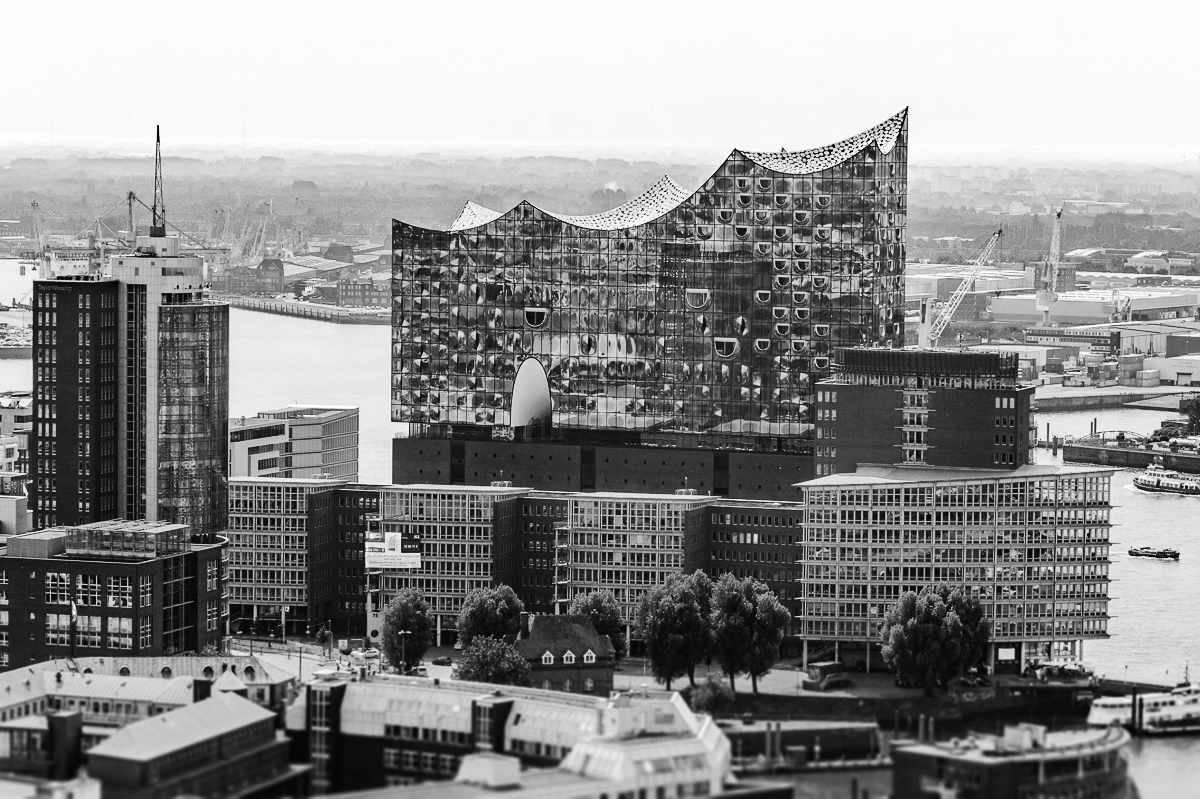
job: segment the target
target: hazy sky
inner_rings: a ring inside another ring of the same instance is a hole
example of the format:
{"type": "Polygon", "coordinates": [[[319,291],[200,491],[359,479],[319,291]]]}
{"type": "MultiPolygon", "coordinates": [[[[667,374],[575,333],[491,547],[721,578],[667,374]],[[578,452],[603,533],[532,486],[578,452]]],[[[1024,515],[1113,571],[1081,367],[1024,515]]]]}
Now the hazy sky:
{"type": "Polygon", "coordinates": [[[478,148],[518,151],[726,153],[730,148],[799,149],[846,137],[910,105],[913,158],[926,154],[1066,154],[1200,162],[1200,81],[1191,38],[1200,14],[1191,3],[1039,2],[662,2],[596,2],[510,0],[407,3],[401,2],[215,0],[66,3],[42,0],[4,6],[5,41],[0,53],[7,99],[0,120],[0,141],[62,144],[143,142],[156,122],[177,143],[241,146],[243,131],[251,144],[301,144],[388,150],[478,148]]]}

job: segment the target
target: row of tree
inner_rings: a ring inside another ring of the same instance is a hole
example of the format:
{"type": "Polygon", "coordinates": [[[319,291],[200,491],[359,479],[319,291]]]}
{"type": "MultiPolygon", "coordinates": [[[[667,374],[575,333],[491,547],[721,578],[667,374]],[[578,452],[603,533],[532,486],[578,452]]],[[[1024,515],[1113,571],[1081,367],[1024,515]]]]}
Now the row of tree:
{"type": "Polygon", "coordinates": [[[714,582],[701,570],[689,575],[675,575],[643,596],[639,609],[638,626],[645,643],[647,656],[653,672],[669,689],[673,680],[687,676],[691,685],[696,686],[695,671],[699,664],[716,662],[728,677],[731,690],[736,690],[735,677],[740,674],[749,674],[754,692],[758,691],[758,679],[768,673],[779,657],[779,648],[790,614],[766,584],[752,578],[740,579],[727,572],[714,582]]]}

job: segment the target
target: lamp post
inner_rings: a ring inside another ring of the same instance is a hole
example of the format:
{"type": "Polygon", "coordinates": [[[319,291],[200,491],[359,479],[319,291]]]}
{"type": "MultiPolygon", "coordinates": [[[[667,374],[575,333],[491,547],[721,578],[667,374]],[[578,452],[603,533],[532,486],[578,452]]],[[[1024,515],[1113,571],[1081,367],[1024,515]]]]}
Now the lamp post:
{"type": "Polygon", "coordinates": [[[401,674],[407,673],[406,656],[406,636],[412,632],[405,629],[397,631],[397,634],[401,637],[402,651],[402,661],[400,665],[401,674]]]}

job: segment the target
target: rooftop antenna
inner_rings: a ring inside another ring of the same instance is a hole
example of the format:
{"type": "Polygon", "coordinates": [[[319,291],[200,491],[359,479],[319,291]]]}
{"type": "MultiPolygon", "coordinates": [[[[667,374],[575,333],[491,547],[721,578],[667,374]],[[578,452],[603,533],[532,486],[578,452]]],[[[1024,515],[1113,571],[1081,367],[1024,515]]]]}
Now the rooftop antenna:
{"type": "Polygon", "coordinates": [[[161,145],[160,127],[156,125],[156,145],[154,191],[152,212],[153,216],[150,232],[150,237],[166,238],[165,206],[163,201],[162,180],[161,145]]]}

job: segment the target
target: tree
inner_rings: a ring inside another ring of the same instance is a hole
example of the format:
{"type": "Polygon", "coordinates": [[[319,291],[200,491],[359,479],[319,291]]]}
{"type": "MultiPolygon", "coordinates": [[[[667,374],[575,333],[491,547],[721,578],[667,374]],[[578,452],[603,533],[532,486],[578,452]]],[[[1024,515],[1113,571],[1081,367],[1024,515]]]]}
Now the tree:
{"type": "Polygon", "coordinates": [[[899,680],[923,687],[926,695],[931,696],[935,685],[945,685],[947,681],[962,674],[982,661],[990,635],[990,626],[977,599],[968,596],[959,588],[952,590],[944,584],[939,586],[927,586],[919,594],[909,591],[902,595],[897,603],[888,610],[881,627],[882,653],[884,660],[899,680]]]}
{"type": "Polygon", "coordinates": [[[697,664],[709,657],[711,650],[711,631],[709,610],[711,604],[712,582],[701,570],[691,575],[672,574],[666,582],[643,595],[639,609],[638,626],[646,645],[646,653],[655,677],[663,681],[669,690],[672,679],[687,675],[691,685],[695,685],[695,669],[697,664]]]}
{"type": "Polygon", "coordinates": [[[501,584],[489,589],[474,589],[467,593],[458,617],[457,626],[458,637],[464,647],[468,646],[476,636],[488,636],[497,638],[516,633],[521,613],[524,611],[524,606],[511,587],[501,584]]]}
{"type": "Polygon", "coordinates": [[[736,691],[735,676],[750,670],[754,652],[755,626],[757,612],[757,597],[754,592],[752,580],[741,581],[731,573],[724,573],[714,586],[711,603],[711,624],[714,656],[729,679],[731,690],[736,691]]]}
{"type": "Polygon", "coordinates": [[[456,679],[511,685],[521,685],[526,684],[530,670],[529,664],[520,654],[516,647],[498,638],[484,635],[477,635],[463,649],[453,672],[456,679]]]}
{"type": "Polygon", "coordinates": [[[576,596],[572,602],[568,612],[573,615],[585,615],[590,619],[598,634],[608,635],[616,651],[615,656],[618,661],[626,655],[626,643],[624,633],[624,624],[619,606],[611,590],[595,590],[589,593],[576,596]]]}
{"type": "Polygon", "coordinates": [[[758,693],[757,680],[769,672],[779,657],[779,650],[785,629],[792,615],[764,583],[754,581],[753,588],[756,599],[756,609],[754,623],[753,648],[747,666],[752,682],[753,692],[758,693]]]}
{"type": "Polygon", "coordinates": [[[426,651],[433,642],[434,625],[430,612],[430,606],[419,590],[405,587],[399,591],[385,609],[381,630],[381,650],[388,662],[404,672],[418,665],[426,651]]]}
{"type": "Polygon", "coordinates": [[[733,707],[735,696],[728,686],[709,675],[707,679],[692,689],[690,699],[691,708],[695,711],[714,715],[718,712],[728,710],[733,707]]]}

